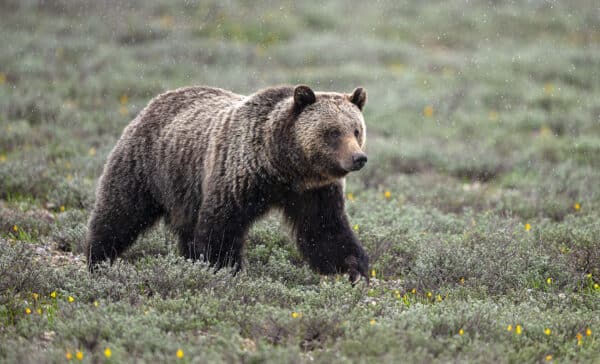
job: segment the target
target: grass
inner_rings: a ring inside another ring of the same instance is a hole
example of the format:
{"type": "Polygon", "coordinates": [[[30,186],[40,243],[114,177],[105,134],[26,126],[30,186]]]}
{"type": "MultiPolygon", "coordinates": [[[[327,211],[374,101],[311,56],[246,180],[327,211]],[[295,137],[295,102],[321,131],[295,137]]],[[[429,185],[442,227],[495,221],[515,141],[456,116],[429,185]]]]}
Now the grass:
{"type": "Polygon", "coordinates": [[[368,6],[359,1],[331,1],[317,6],[306,3],[192,2],[177,4],[167,1],[102,2],[8,1],[0,3],[0,342],[0,362],[325,362],[599,362],[600,322],[600,42],[596,2],[589,0],[567,2],[403,1],[368,6]],[[203,265],[185,261],[176,255],[175,239],[160,226],[144,235],[122,260],[93,277],[86,272],[82,253],[86,224],[103,163],[123,128],[158,92],[182,86],[203,83],[244,93],[277,83],[307,83],[319,90],[350,91],[359,84],[368,90],[367,119],[369,165],[347,179],[347,208],[353,225],[372,258],[372,285],[351,288],[344,277],[319,277],[306,267],[275,214],[253,227],[245,247],[245,269],[235,278],[227,272],[212,273],[203,265]]]}

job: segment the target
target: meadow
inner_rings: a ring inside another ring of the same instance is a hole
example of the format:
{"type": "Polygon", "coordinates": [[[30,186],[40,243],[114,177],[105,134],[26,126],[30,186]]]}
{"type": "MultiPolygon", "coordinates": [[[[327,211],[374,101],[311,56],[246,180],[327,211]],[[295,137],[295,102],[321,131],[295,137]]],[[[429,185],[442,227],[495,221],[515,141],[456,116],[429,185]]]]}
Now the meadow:
{"type": "Polygon", "coordinates": [[[600,9],[596,0],[554,1],[382,1],[371,3],[355,0],[318,2],[186,1],[117,1],[5,0],[0,2],[0,363],[82,362],[289,363],[403,362],[440,363],[600,362],[600,9]],[[345,276],[322,277],[312,272],[302,260],[278,214],[270,215],[251,229],[244,254],[245,269],[235,277],[225,270],[214,274],[204,265],[179,258],[175,239],[161,224],[144,235],[114,266],[104,266],[95,277],[86,272],[83,246],[97,178],[112,147],[128,122],[158,93],[179,87],[204,84],[247,94],[269,85],[306,83],[317,90],[349,92],[359,85],[367,88],[369,99],[366,110],[368,166],[347,178],[347,208],[352,225],[372,258],[371,284],[351,287],[345,276]]]}

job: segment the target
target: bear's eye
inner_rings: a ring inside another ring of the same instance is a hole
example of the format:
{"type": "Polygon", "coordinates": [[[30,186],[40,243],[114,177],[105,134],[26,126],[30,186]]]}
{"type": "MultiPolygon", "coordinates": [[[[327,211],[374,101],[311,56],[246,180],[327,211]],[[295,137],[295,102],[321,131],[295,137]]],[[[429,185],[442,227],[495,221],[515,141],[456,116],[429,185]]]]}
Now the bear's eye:
{"type": "Polygon", "coordinates": [[[354,135],[357,139],[359,137],[360,133],[358,129],[355,129],[354,134],[354,135]]]}
{"type": "Polygon", "coordinates": [[[327,135],[330,138],[335,139],[340,137],[341,135],[341,131],[338,129],[330,129],[332,130],[328,130],[327,135]]]}

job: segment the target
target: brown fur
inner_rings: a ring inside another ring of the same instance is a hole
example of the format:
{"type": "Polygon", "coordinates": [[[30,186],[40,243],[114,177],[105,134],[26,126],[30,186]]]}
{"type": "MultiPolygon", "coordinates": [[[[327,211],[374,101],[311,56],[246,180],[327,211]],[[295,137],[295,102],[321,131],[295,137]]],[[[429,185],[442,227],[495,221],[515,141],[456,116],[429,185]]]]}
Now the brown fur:
{"type": "Polygon", "coordinates": [[[361,149],[365,141],[365,126],[361,111],[366,101],[366,93],[359,87],[351,95],[335,93],[315,93],[306,86],[288,87],[271,87],[246,97],[220,89],[205,87],[182,88],[159,95],[129,124],[108,159],[98,185],[95,206],[90,219],[88,237],[88,263],[91,270],[100,261],[107,259],[113,260],[135,241],[136,237],[163,215],[166,222],[179,236],[182,254],[193,259],[203,257],[218,268],[229,264],[240,269],[243,240],[250,225],[272,208],[283,209],[286,219],[293,225],[298,246],[313,268],[323,273],[350,272],[352,281],[368,274],[368,258],[351,230],[344,211],[343,178],[348,172],[363,165],[355,160],[364,154],[361,149]]]}

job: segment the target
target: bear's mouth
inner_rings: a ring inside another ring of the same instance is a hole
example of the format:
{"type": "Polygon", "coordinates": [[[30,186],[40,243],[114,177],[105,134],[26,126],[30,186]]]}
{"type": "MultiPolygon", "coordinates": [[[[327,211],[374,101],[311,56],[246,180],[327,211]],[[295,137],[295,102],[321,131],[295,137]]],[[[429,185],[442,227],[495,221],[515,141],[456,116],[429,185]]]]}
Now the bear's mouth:
{"type": "Polygon", "coordinates": [[[343,177],[350,173],[352,171],[345,168],[340,165],[335,165],[337,166],[332,166],[334,167],[330,169],[330,174],[333,176],[338,178],[343,177]]]}

